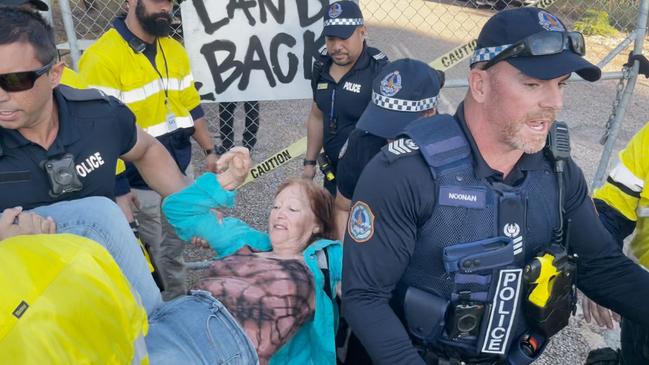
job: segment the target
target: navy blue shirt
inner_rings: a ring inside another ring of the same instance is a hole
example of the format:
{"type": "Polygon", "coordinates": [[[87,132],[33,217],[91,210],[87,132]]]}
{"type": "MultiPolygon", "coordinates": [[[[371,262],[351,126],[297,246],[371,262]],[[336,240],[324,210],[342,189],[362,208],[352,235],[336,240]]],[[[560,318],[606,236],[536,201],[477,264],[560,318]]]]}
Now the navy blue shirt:
{"type": "Polygon", "coordinates": [[[339,155],[339,160],[336,173],[336,179],[338,191],[346,198],[351,200],[358,180],[362,171],[369,161],[388,143],[387,139],[372,134],[366,131],[356,128],[351,132],[345,145],[339,155]]]}
{"type": "Polygon", "coordinates": [[[328,55],[321,55],[320,61],[324,64],[319,74],[318,80],[313,89],[315,103],[323,114],[323,147],[334,168],[337,166],[339,151],[347,139],[371,98],[373,79],[388,62],[387,57],[377,49],[364,45],[363,51],[350,71],[341,78],[339,82],[335,82],[329,73],[329,69],[333,61],[328,55]]]}
{"type": "MultiPolygon", "coordinates": [[[[412,344],[406,329],[389,304],[393,292],[409,263],[419,232],[418,228],[430,218],[436,205],[437,184],[431,175],[430,169],[416,147],[395,152],[387,146],[371,160],[361,175],[353,197],[352,207],[357,202],[365,203],[373,221],[372,230],[362,242],[357,242],[347,233],[345,239],[343,286],[343,312],[353,330],[376,362],[388,364],[420,364],[424,363],[412,344]]],[[[645,304],[649,294],[649,274],[626,257],[600,222],[591,200],[583,174],[573,160],[567,162],[564,178],[565,194],[564,204],[566,221],[571,219],[569,248],[578,255],[578,287],[591,298],[625,316],[645,324],[649,324],[649,307],[645,304]]],[[[548,163],[543,153],[524,154],[507,177],[488,166],[481,156],[464,121],[463,109],[461,105],[455,116],[471,146],[476,177],[512,185],[519,183],[528,171],[548,163]]],[[[458,230],[472,222],[457,222],[458,230]]],[[[530,207],[534,208],[534,202],[529,202],[530,207]]],[[[554,227],[544,227],[550,231],[554,227]]]]}
{"type": "Polygon", "coordinates": [[[137,140],[135,117],[129,109],[115,98],[102,95],[97,90],[77,90],[62,85],[54,89],[54,99],[58,108],[59,130],[52,145],[46,150],[39,145],[32,143],[15,130],[0,128],[0,141],[3,153],[0,157],[0,210],[17,206],[30,209],[60,201],[76,199],[92,196],[102,196],[113,199],[114,195],[116,162],[119,157],[132,149],[137,140]],[[62,157],[67,152],[74,157],[74,171],[83,185],[82,190],[53,197],[49,193],[51,188],[47,173],[41,166],[45,160],[62,157]]]}

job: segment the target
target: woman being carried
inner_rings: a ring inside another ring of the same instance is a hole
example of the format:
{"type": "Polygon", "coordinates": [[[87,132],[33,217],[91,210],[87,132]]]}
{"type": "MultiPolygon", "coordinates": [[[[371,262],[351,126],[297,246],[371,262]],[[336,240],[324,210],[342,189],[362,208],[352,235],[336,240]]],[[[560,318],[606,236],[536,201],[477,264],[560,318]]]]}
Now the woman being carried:
{"type": "Polygon", "coordinates": [[[181,238],[187,240],[197,236],[208,242],[217,253],[218,260],[211,265],[208,276],[200,280],[192,294],[167,303],[151,314],[147,344],[152,364],[209,364],[227,360],[244,363],[284,363],[289,360],[301,363],[335,364],[334,336],[338,310],[328,293],[334,293],[340,277],[342,255],[340,241],[334,241],[333,199],[324,189],[307,180],[291,179],[281,185],[275,197],[268,221],[268,234],[257,231],[238,219],[232,218],[218,219],[212,207],[233,207],[235,194],[232,189],[241,184],[248,172],[250,162],[247,150],[236,147],[219,160],[219,167],[225,171],[217,175],[205,174],[189,187],[166,198],[163,204],[163,210],[181,238]],[[328,257],[329,280],[318,266],[318,258],[328,257]],[[318,252],[326,250],[327,255],[321,257],[318,252]]]}

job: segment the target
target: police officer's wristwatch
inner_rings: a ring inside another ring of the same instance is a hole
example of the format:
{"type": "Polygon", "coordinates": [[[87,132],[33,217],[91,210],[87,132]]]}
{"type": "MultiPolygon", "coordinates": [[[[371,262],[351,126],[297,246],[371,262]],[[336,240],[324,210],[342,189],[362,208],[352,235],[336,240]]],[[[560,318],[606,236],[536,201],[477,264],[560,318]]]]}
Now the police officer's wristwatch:
{"type": "Polygon", "coordinates": [[[315,166],[317,164],[316,160],[314,160],[304,159],[303,162],[303,166],[309,166],[307,165],[315,166]]]}

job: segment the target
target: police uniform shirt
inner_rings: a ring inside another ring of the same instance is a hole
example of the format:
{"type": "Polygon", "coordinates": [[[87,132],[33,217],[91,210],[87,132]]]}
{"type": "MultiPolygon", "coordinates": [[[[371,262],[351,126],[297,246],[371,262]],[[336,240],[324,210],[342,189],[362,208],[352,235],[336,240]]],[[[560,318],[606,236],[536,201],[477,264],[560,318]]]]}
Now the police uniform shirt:
{"type": "Polygon", "coordinates": [[[383,146],[387,144],[387,139],[374,135],[366,131],[359,129],[354,129],[350,134],[348,140],[340,151],[339,160],[336,172],[336,179],[338,191],[346,198],[351,200],[359,177],[362,171],[369,161],[380,151],[383,146]]]}
{"type": "MultiPolygon", "coordinates": [[[[389,144],[370,161],[361,175],[354,193],[348,226],[346,231],[343,267],[343,314],[374,360],[381,359],[381,363],[406,364],[424,364],[413,346],[402,323],[388,303],[393,293],[408,265],[419,235],[426,234],[418,229],[431,217],[436,206],[437,185],[433,179],[429,167],[416,147],[390,152],[389,144]],[[354,225],[365,229],[361,232],[356,231],[353,239],[350,230],[354,225]]],[[[571,219],[569,248],[579,255],[577,285],[591,298],[606,306],[646,324],[649,320],[649,308],[642,298],[649,298],[649,274],[626,258],[597,218],[583,174],[574,161],[569,160],[564,173],[565,199],[564,198],[565,220],[571,219]],[[630,293],[637,295],[629,299],[630,293]]],[[[505,180],[501,173],[490,168],[482,158],[465,124],[462,105],[455,116],[471,146],[476,176],[515,185],[525,176],[526,170],[539,168],[548,163],[541,152],[534,154],[524,154],[505,180]]],[[[551,231],[553,227],[535,225],[533,229],[551,231]]],[[[461,229],[472,222],[457,222],[457,229],[461,229]]],[[[527,259],[539,253],[526,250],[527,259]]],[[[534,210],[535,203],[530,201],[527,206],[534,210]]],[[[528,227],[540,223],[528,221],[528,227]]],[[[442,265],[442,262],[431,262],[431,265],[442,265]]]]}
{"type": "Polygon", "coordinates": [[[59,123],[59,130],[52,145],[46,150],[23,137],[18,131],[0,128],[0,138],[3,153],[0,157],[0,210],[17,206],[29,209],[59,201],[77,199],[90,196],[103,196],[113,199],[115,183],[115,167],[118,157],[131,150],[137,141],[135,122],[132,112],[124,105],[112,97],[103,96],[97,90],[76,90],[62,85],[54,89],[54,98],[58,109],[59,123]],[[50,185],[47,174],[41,165],[48,159],[57,158],[69,152],[74,158],[74,170],[83,185],[82,190],[55,197],[50,196],[50,185]]]}
{"type": "Polygon", "coordinates": [[[336,166],[339,152],[353,128],[371,99],[372,87],[372,82],[374,78],[388,61],[386,56],[377,49],[364,45],[362,53],[352,68],[338,82],[334,81],[329,73],[329,69],[333,61],[328,55],[321,55],[320,61],[324,63],[320,73],[318,81],[314,86],[314,101],[323,114],[323,146],[334,167],[336,166]]]}

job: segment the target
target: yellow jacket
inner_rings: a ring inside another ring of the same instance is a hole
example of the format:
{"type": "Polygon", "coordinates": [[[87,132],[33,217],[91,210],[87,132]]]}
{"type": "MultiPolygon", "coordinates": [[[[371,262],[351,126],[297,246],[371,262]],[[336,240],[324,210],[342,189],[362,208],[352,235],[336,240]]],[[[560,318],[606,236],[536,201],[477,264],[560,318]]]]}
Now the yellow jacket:
{"type": "MultiPolygon", "coordinates": [[[[157,71],[145,55],[134,50],[116,28],[111,28],[83,53],[79,65],[80,74],[90,87],[97,88],[127,104],[136,117],[136,121],[139,126],[154,137],[158,137],[182,128],[191,128],[194,124],[190,112],[200,104],[200,97],[194,85],[194,81],[190,68],[189,59],[185,50],[180,43],[170,37],[162,37],[158,39],[155,61],[157,71]]],[[[117,19],[114,25],[125,24],[117,19]]]]}
{"type": "Polygon", "coordinates": [[[645,189],[645,185],[649,180],[649,122],[632,139],[627,146],[619,153],[619,162],[610,173],[606,183],[601,188],[594,190],[593,197],[603,201],[615,209],[628,219],[636,223],[635,235],[630,244],[631,251],[643,266],[649,268],[649,189],[645,189]]]}

